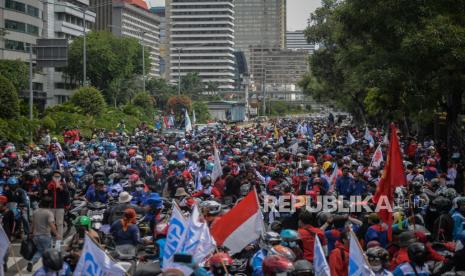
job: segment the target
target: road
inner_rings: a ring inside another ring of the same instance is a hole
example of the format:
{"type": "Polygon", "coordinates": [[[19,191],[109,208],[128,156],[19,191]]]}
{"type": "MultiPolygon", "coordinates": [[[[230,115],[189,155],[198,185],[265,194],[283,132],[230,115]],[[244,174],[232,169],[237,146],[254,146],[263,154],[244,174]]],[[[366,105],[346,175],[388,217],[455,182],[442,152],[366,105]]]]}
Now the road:
{"type": "MultiPolygon", "coordinates": [[[[19,253],[20,249],[20,242],[15,242],[11,244],[11,249],[7,265],[8,269],[6,273],[5,274],[6,276],[21,275],[25,276],[28,275],[32,275],[34,274],[26,271],[28,261],[21,257],[19,253]]],[[[39,269],[42,265],[41,261],[38,261],[33,268],[33,272],[39,269]]]]}

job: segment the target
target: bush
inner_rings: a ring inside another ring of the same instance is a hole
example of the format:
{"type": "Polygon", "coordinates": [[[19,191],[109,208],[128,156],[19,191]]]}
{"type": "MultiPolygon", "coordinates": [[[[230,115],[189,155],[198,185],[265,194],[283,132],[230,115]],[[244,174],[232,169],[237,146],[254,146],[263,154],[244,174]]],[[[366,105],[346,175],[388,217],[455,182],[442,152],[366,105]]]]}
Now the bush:
{"type": "Polygon", "coordinates": [[[27,117],[21,116],[19,118],[11,119],[0,119],[0,137],[5,139],[14,143],[28,143],[31,137],[31,133],[33,134],[39,129],[39,124],[37,120],[30,121],[27,117]]]}
{"type": "Polygon", "coordinates": [[[12,83],[4,76],[0,75],[0,118],[9,119],[14,119],[19,117],[20,113],[19,100],[18,95],[16,89],[12,83]]]}
{"type": "Polygon", "coordinates": [[[196,117],[196,123],[201,123],[199,124],[207,123],[211,118],[211,116],[209,112],[207,104],[204,102],[199,101],[195,101],[192,106],[193,111],[195,111],[196,117]]]}
{"type": "Polygon", "coordinates": [[[103,96],[100,91],[93,87],[81,87],[75,91],[74,95],[72,96],[70,100],[72,104],[80,108],[84,114],[91,115],[100,115],[104,111],[106,104],[103,96]]]}
{"type": "Polygon", "coordinates": [[[54,120],[48,115],[41,119],[41,126],[46,129],[53,130],[56,128],[56,124],[54,120]]]}
{"type": "Polygon", "coordinates": [[[144,109],[147,109],[152,110],[153,109],[155,105],[155,101],[153,97],[147,93],[145,92],[138,92],[134,97],[132,101],[132,104],[138,107],[140,107],[144,109]]]}

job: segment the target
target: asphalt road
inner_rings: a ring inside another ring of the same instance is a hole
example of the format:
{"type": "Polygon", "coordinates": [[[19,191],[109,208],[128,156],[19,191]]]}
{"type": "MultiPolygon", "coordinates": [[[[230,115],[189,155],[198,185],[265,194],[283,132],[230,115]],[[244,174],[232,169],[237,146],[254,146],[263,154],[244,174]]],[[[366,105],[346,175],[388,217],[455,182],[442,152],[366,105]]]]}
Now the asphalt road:
{"type": "Polygon", "coordinates": [[[9,276],[16,275],[25,275],[23,276],[29,275],[33,275],[33,272],[39,269],[42,265],[41,261],[40,261],[34,265],[33,269],[32,273],[26,271],[28,261],[21,257],[19,253],[20,249],[20,242],[16,242],[11,244],[10,253],[7,265],[8,269],[5,274],[5,275],[9,276]]]}

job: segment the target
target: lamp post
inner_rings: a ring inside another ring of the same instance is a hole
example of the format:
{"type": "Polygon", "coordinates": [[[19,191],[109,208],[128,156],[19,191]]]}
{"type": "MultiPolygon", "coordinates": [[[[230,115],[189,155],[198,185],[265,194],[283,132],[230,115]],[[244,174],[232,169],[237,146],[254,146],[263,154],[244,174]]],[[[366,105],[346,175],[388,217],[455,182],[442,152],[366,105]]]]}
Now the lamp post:
{"type": "Polygon", "coordinates": [[[180,58],[181,51],[190,47],[192,47],[205,46],[209,44],[207,43],[201,43],[199,44],[195,44],[184,47],[176,47],[175,49],[177,50],[178,54],[178,95],[182,94],[181,93],[181,83],[180,58]]]}

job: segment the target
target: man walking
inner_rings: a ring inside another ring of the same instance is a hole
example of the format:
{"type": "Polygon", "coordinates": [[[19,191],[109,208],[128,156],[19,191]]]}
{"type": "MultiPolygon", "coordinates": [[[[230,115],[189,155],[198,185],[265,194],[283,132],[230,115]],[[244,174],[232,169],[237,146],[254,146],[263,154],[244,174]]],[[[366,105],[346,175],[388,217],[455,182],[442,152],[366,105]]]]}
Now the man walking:
{"type": "Polygon", "coordinates": [[[39,207],[33,214],[32,221],[32,238],[37,250],[33,257],[27,266],[27,271],[31,272],[34,264],[38,262],[42,255],[47,249],[51,248],[51,231],[55,235],[56,240],[61,240],[61,237],[56,228],[54,216],[50,209],[51,199],[47,197],[40,202],[39,207]]]}

